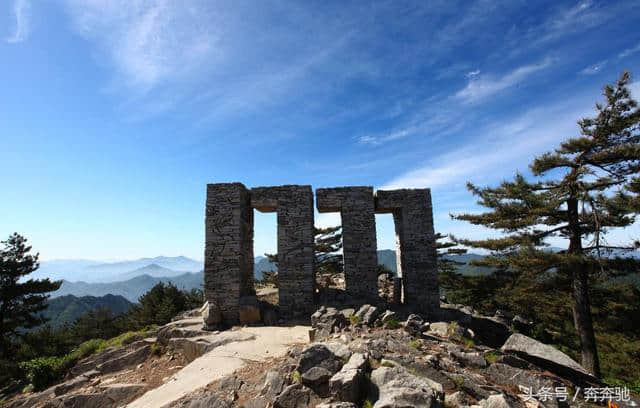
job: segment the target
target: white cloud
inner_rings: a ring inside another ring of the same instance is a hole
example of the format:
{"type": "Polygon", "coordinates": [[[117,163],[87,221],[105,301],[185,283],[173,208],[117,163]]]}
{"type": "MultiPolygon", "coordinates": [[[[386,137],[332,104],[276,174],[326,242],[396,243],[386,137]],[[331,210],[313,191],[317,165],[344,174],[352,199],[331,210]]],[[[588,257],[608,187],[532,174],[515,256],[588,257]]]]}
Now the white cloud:
{"type": "Polygon", "coordinates": [[[416,133],[420,130],[420,127],[414,125],[408,127],[397,130],[381,136],[376,136],[368,135],[362,136],[358,139],[359,143],[363,144],[378,145],[388,142],[408,137],[416,133]]]}
{"type": "Polygon", "coordinates": [[[520,171],[524,171],[535,154],[554,148],[558,142],[571,135],[576,135],[578,131],[576,120],[591,112],[590,105],[584,103],[585,99],[576,99],[566,102],[561,102],[551,106],[531,110],[504,123],[504,120],[498,121],[477,130],[469,142],[465,142],[465,146],[451,151],[437,158],[432,162],[398,176],[384,185],[382,189],[409,188],[443,188],[450,185],[458,186],[467,181],[486,182],[520,171]]]}
{"type": "Polygon", "coordinates": [[[608,60],[604,60],[589,66],[580,71],[581,74],[588,75],[593,75],[601,71],[603,67],[607,64],[608,60]]]}
{"type": "Polygon", "coordinates": [[[545,58],[544,60],[536,64],[522,66],[516,69],[502,77],[496,77],[484,75],[479,77],[472,77],[466,87],[456,93],[456,98],[467,102],[474,102],[483,99],[515,85],[525,80],[531,75],[550,66],[552,62],[551,58],[545,58]]]}
{"type": "Polygon", "coordinates": [[[475,77],[481,73],[481,71],[479,70],[474,70],[465,74],[465,75],[467,78],[471,78],[475,77]]]}
{"type": "Polygon", "coordinates": [[[19,43],[25,41],[28,37],[30,30],[30,17],[31,5],[28,0],[15,0],[13,10],[15,18],[15,30],[12,35],[6,38],[6,42],[11,43],[19,43]]]}
{"type": "Polygon", "coordinates": [[[636,53],[640,51],[640,43],[635,46],[624,50],[618,55],[618,58],[625,58],[636,53]]]}
{"type": "Polygon", "coordinates": [[[148,89],[167,79],[179,75],[186,76],[203,66],[215,56],[217,38],[210,27],[215,26],[215,21],[207,21],[208,14],[201,1],[191,1],[178,6],[167,0],[118,0],[112,1],[90,0],[67,0],[68,9],[80,33],[87,38],[96,40],[123,77],[130,86],[148,89]]]}

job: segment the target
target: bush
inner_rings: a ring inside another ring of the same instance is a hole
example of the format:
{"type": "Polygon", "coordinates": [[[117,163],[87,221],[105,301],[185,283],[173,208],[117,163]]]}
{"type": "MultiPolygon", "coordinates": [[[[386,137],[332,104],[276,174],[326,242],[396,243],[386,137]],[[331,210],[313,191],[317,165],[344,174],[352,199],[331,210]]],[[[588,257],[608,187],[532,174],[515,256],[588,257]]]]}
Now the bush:
{"type": "Polygon", "coordinates": [[[20,363],[20,367],[24,372],[26,377],[36,390],[41,390],[62,378],[70,367],[75,363],[75,359],[72,358],[71,355],[60,357],[41,357],[26,362],[20,363]]]}

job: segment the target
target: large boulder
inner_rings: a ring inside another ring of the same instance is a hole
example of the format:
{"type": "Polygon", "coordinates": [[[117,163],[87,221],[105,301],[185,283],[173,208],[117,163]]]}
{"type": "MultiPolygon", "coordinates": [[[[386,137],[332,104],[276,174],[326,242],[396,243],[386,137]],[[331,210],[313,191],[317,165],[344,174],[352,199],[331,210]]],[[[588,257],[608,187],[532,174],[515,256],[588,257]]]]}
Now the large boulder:
{"type": "Polygon", "coordinates": [[[327,396],[328,392],[328,387],[329,379],[332,377],[333,373],[327,369],[323,367],[317,366],[312,367],[302,374],[301,379],[303,384],[310,388],[317,394],[322,397],[327,396]]]}
{"type": "Polygon", "coordinates": [[[299,363],[296,369],[300,374],[303,374],[313,367],[323,367],[333,374],[337,372],[342,368],[343,360],[337,356],[324,344],[314,344],[303,350],[299,363]]]}
{"type": "Polygon", "coordinates": [[[424,378],[417,377],[401,367],[380,367],[372,372],[371,377],[371,381],[378,388],[379,397],[373,408],[421,407],[436,407],[441,406],[444,394],[442,386],[434,381],[424,378]]]}
{"type": "Polygon", "coordinates": [[[344,314],[337,309],[332,307],[321,306],[311,317],[311,321],[312,327],[316,329],[317,337],[320,338],[325,338],[334,332],[335,329],[339,329],[348,326],[348,321],[344,314]]]}
{"type": "Polygon", "coordinates": [[[293,384],[285,388],[281,394],[275,399],[274,404],[274,408],[307,408],[310,398],[309,390],[303,387],[302,384],[296,383],[298,384],[293,384]]]}
{"type": "Polygon", "coordinates": [[[510,336],[501,348],[501,351],[514,353],[520,357],[533,363],[572,380],[591,381],[597,381],[587,370],[578,363],[562,352],[551,346],[542,343],[523,334],[515,333],[510,336]]]}
{"type": "Polygon", "coordinates": [[[381,310],[375,306],[367,304],[365,304],[355,313],[355,317],[359,323],[368,326],[373,326],[377,317],[381,314],[381,310]]]}
{"type": "MultiPolygon", "coordinates": [[[[492,383],[504,386],[508,388],[518,389],[520,387],[524,387],[535,391],[543,389],[553,389],[564,386],[557,378],[549,375],[535,373],[529,370],[521,369],[500,363],[493,363],[485,371],[486,378],[492,383]]],[[[555,396],[544,401],[544,405],[549,408],[554,408],[565,405],[555,396]]]]}
{"type": "Polygon", "coordinates": [[[340,371],[333,376],[329,381],[329,389],[332,395],[336,395],[340,400],[350,402],[359,402],[364,392],[365,385],[364,381],[365,377],[365,371],[368,365],[368,359],[366,355],[359,353],[354,353],[340,371]]]}

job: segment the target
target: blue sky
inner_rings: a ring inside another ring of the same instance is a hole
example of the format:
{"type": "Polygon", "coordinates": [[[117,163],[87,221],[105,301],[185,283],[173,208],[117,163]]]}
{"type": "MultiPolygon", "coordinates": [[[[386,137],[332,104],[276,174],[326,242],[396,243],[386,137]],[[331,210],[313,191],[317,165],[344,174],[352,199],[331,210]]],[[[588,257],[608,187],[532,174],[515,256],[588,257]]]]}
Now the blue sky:
{"type": "MultiPolygon", "coordinates": [[[[313,186],[372,185],[377,188],[431,187],[437,231],[478,238],[487,232],[448,219],[451,212],[478,210],[464,183],[492,184],[526,169],[534,155],[555,147],[559,141],[577,134],[576,120],[591,113],[604,84],[615,80],[625,68],[640,76],[640,1],[428,1],[332,2],[153,0],[5,0],[0,5],[0,179],[0,237],[16,231],[26,235],[44,259],[70,258],[123,259],[160,255],[183,255],[202,259],[205,187],[207,182],[240,181],[249,186],[308,183],[313,186]]],[[[256,255],[275,248],[275,215],[258,215],[256,222],[256,255]]],[[[393,227],[389,217],[378,217],[379,248],[393,248],[393,227]]],[[[612,234],[614,243],[640,236],[639,227],[612,234]]],[[[337,222],[335,215],[317,217],[322,226],[337,222]]],[[[640,98],[639,81],[631,89],[640,98]]]]}

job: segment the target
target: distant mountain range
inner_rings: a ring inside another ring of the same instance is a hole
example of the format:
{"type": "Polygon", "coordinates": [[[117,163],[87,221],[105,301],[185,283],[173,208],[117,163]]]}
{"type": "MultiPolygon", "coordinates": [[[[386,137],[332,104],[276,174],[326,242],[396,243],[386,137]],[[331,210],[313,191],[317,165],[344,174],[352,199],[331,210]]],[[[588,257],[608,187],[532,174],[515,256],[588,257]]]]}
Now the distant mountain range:
{"type": "Polygon", "coordinates": [[[69,295],[52,298],[48,300],[48,308],[43,311],[43,316],[50,320],[47,323],[53,327],[59,327],[66,323],[71,323],[88,312],[100,308],[105,308],[110,310],[115,315],[126,313],[134,304],[121,296],[109,294],[100,297],[88,296],[84,296],[80,297],[69,295]]]}
{"type": "Polygon", "coordinates": [[[144,258],[136,260],[108,263],[85,260],[64,260],[42,261],[39,269],[30,277],[37,278],[49,278],[55,280],[59,280],[91,282],[114,282],[126,280],[139,275],[146,274],[153,276],[175,276],[189,272],[197,272],[203,269],[203,263],[183,256],[171,257],[160,256],[153,258],[144,258]]]}
{"type": "Polygon", "coordinates": [[[122,296],[131,302],[137,302],[140,296],[144,294],[159,282],[171,283],[183,290],[202,289],[204,279],[203,272],[197,272],[193,273],[184,273],[180,275],[168,277],[159,277],[143,274],[124,281],[112,282],[72,282],[64,280],[60,288],[50,295],[53,297],[69,295],[82,296],[103,296],[109,294],[122,296]]]}
{"type": "MultiPolygon", "coordinates": [[[[139,297],[159,282],[171,282],[182,290],[202,289],[203,281],[202,263],[185,257],[157,257],[130,261],[111,263],[99,263],[83,260],[43,262],[40,269],[29,277],[41,278],[46,277],[63,280],[60,289],[52,293],[52,297],[71,295],[80,296],[104,296],[109,294],[122,296],[131,302],[137,302],[139,297]]],[[[458,266],[458,271],[464,275],[484,275],[490,273],[490,269],[472,266],[468,263],[474,260],[483,259],[483,255],[469,253],[460,255],[452,255],[447,257],[465,264],[458,266]]],[[[254,276],[256,280],[261,280],[265,271],[277,271],[277,267],[265,257],[259,256],[255,258],[254,276]]],[[[394,250],[378,250],[378,262],[397,274],[396,255],[394,250]]],[[[638,257],[638,251],[627,256],[638,257]]]]}

